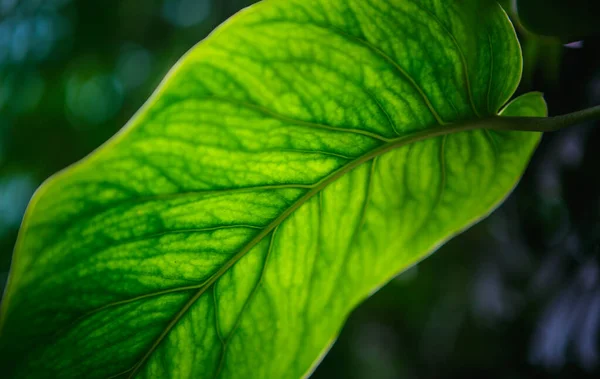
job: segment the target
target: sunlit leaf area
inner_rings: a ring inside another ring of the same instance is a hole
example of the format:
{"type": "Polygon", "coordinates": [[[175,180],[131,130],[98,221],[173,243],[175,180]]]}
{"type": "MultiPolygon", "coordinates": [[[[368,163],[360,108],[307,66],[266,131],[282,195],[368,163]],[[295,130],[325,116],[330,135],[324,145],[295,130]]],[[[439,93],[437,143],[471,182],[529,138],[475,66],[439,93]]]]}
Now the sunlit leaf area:
{"type": "Polygon", "coordinates": [[[567,14],[568,2],[552,1],[561,12],[535,12],[537,1],[488,1],[466,0],[446,6],[443,0],[267,0],[255,5],[249,0],[0,0],[0,288],[3,292],[0,343],[0,377],[91,377],[354,378],[598,378],[600,371],[600,129],[597,121],[551,133],[461,129],[460,124],[493,116],[556,116],[600,104],[600,39],[592,13],[586,14],[585,25],[574,22],[581,8],[567,14]],[[528,24],[519,20],[517,8],[527,9],[528,24]],[[562,11],[569,23],[552,28],[562,11]],[[460,133],[436,133],[451,124],[460,133]],[[34,196],[36,188],[58,171],[34,196]]]}

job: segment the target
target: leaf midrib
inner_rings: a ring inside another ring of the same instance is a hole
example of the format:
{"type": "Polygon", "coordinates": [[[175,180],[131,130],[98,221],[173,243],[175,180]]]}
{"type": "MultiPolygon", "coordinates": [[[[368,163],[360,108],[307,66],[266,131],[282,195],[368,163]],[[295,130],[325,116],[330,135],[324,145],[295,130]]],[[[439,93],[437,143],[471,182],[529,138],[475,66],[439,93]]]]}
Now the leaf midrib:
{"type": "Polygon", "coordinates": [[[346,165],[333,172],[318,182],[306,193],[266,226],[237,253],[209,278],[176,314],[140,360],[130,369],[124,372],[132,371],[127,378],[133,378],[172,329],[198,299],[247,253],[268,235],[300,207],[330,184],[357,167],[375,158],[400,147],[423,140],[430,139],[455,133],[479,129],[491,128],[494,124],[486,122],[496,117],[486,119],[477,119],[465,122],[455,123],[436,126],[399,137],[357,158],[346,165]]]}

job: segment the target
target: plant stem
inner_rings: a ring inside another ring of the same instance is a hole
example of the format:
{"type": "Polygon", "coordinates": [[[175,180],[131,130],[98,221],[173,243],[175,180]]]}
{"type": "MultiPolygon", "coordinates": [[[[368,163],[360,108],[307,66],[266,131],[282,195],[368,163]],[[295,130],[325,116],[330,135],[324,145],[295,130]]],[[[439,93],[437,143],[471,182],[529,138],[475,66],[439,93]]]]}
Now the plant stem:
{"type": "Polygon", "coordinates": [[[566,128],[589,121],[600,120],[600,104],[593,107],[563,115],[551,117],[495,117],[489,128],[497,130],[531,131],[542,132],[551,132],[566,128]]]}

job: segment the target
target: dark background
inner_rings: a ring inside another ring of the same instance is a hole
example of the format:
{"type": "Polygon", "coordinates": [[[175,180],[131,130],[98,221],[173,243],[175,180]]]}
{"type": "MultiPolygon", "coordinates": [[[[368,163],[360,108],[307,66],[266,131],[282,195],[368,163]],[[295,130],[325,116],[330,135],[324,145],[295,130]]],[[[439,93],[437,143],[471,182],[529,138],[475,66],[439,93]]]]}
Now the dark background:
{"type": "MultiPolygon", "coordinates": [[[[461,377],[512,378],[549,378],[600,377],[600,165],[600,129],[590,124],[546,135],[516,191],[493,215],[446,245],[430,258],[392,281],[352,313],[335,346],[314,374],[314,378],[438,378],[461,377]]],[[[0,0],[0,284],[4,286],[20,221],[28,201],[36,187],[49,175],[83,157],[114,134],[138,109],[177,59],[222,21],[253,0],[0,0]]],[[[590,37],[566,46],[556,39],[538,37],[519,29],[525,56],[525,75],[519,91],[543,90],[552,115],[565,113],[600,103],[600,39],[590,37]]]]}

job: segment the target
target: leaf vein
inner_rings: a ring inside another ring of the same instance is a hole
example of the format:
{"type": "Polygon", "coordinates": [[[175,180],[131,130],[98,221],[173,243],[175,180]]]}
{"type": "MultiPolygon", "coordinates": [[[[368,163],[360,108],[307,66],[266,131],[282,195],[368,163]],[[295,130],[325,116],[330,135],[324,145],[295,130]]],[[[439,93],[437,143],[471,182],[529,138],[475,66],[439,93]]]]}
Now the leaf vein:
{"type": "Polygon", "coordinates": [[[272,251],[275,235],[277,231],[277,226],[272,233],[264,263],[261,271],[260,276],[252,291],[244,303],[241,310],[237,317],[233,327],[229,334],[225,339],[223,344],[220,358],[219,365],[213,377],[215,379],[220,375],[223,366],[225,361],[227,350],[228,344],[239,326],[242,316],[249,304],[252,300],[259,287],[262,282],[268,261],[272,251]]]}
{"type": "Polygon", "coordinates": [[[444,31],[450,38],[456,49],[460,57],[464,72],[465,85],[468,95],[470,105],[474,113],[478,117],[480,117],[479,113],[475,105],[470,82],[469,71],[468,66],[465,55],[461,47],[453,33],[443,24],[437,15],[428,9],[419,5],[418,1],[413,3],[413,4],[431,17],[444,31]]]}
{"type": "Polygon", "coordinates": [[[317,194],[327,186],[351,170],[390,151],[415,142],[459,132],[485,128],[485,120],[478,120],[478,122],[464,122],[439,126],[424,130],[417,131],[395,139],[377,148],[366,153],[362,156],[334,171],[317,183],[307,192],[282,213],[253,238],[217,271],[213,274],[188,302],[177,312],[166,327],[135,366],[130,377],[131,378],[135,375],[166,336],[189,309],[205,292],[215,282],[259,242],[275,229],[295,211],[308,200],[317,194]]]}
{"type": "MultiPolygon", "coordinates": [[[[387,54],[367,40],[362,39],[330,25],[324,25],[314,22],[301,23],[305,26],[310,25],[334,33],[350,41],[363,46],[369,49],[386,61],[392,67],[399,73],[399,77],[405,80],[415,89],[438,124],[443,125],[447,123],[442,119],[433,106],[431,102],[423,90],[411,76],[393,59],[387,54]]],[[[263,21],[256,24],[280,23],[299,24],[298,22],[291,20],[280,20],[272,19],[267,22],[263,21]]]]}

